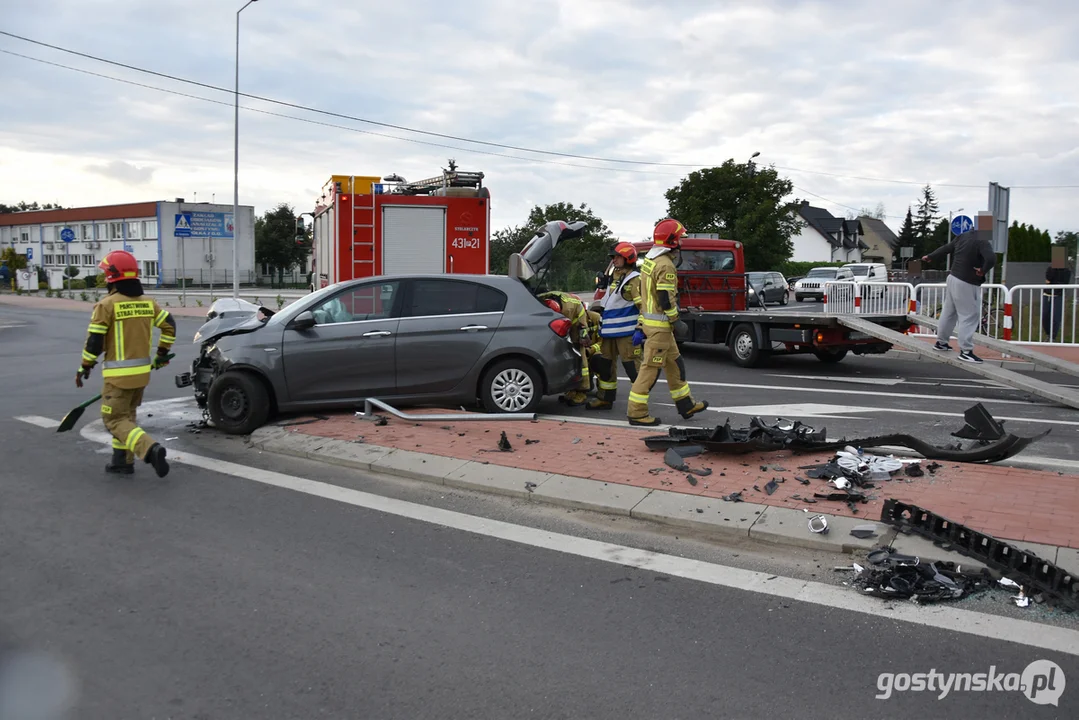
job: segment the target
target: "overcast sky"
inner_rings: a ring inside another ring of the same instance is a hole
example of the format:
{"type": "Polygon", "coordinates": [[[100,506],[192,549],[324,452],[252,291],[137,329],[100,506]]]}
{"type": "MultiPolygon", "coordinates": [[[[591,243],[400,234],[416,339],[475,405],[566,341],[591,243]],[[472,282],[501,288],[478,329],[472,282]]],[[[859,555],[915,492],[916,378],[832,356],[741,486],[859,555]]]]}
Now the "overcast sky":
{"type": "MultiPolygon", "coordinates": [[[[1012,189],[1011,218],[1051,230],[1079,229],[1079,6],[1072,0],[809,2],[784,1],[416,0],[258,0],[241,15],[241,91],[309,107],[473,140],[611,159],[707,166],[761,152],[757,162],[774,165],[796,185],[795,194],[838,215],[883,202],[894,230],[926,181],[936,188],[942,212],[985,210],[988,184],[1075,186],[1051,189],[1012,189]]],[[[0,49],[223,103],[216,104],[93,76],[0,53],[0,202],[39,201],[74,206],[178,198],[232,202],[233,154],[232,93],[195,87],[0,36],[0,49]]],[[[330,174],[435,176],[452,156],[462,170],[483,170],[492,195],[494,229],[522,222],[532,204],[586,201],[621,237],[644,238],[667,207],[662,193],[693,168],[599,162],[471,144],[246,100],[240,116],[240,198],[261,213],[281,201],[307,212],[330,174]],[[272,111],[337,128],[254,112],[272,111]]],[[[232,89],[236,0],[0,0],[0,30],[123,63],[232,89]]]]}

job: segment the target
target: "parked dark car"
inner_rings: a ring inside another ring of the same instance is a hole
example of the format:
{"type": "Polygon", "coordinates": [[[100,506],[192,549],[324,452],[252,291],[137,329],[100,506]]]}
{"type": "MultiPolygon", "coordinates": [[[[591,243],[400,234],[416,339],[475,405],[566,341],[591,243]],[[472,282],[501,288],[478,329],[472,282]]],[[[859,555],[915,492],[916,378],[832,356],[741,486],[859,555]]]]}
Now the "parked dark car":
{"type": "Polygon", "coordinates": [[[771,302],[776,302],[782,305],[786,305],[788,301],[788,285],[786,280],[780,272],[748,272],[746,274],[750,297],[748,303],[750,307],[757,306],[771,302]]]}
{"type": "Polygon", "coordinates": [[[580,355],[568,339],[571,322],[541,303],[534,294],[535,283],[542,279],[560,232],[577,237],[582,223],[542,230],[512,262],[516,277],[480,275],[424,275],[388,276],[351,280],[320,289],[275,314],[239,299],[215,302],[208,321],[195,336],[203,348],[191,371],[176,378],[179,386],[193,385],[199,406],[207,409],[215,426],[229,433],[248,434],[265,422],[272,412],[357,407],[368,397],[399,404],[438,403],[457,405],[479,402],[489,412],[534,412],[544,395],[563,393],[580,383],[580,355]]]}

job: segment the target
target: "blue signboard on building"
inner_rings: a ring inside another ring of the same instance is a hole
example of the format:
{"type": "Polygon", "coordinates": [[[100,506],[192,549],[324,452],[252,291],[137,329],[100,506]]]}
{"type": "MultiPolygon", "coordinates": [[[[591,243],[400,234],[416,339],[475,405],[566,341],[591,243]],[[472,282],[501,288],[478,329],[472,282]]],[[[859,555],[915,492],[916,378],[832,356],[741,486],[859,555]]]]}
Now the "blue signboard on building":
{"type": "Polygon", "coordinates": [[[233,213],[201,212],[185,212],[175,214],[174,237],[223,238],[233,238],[233,213]]]}

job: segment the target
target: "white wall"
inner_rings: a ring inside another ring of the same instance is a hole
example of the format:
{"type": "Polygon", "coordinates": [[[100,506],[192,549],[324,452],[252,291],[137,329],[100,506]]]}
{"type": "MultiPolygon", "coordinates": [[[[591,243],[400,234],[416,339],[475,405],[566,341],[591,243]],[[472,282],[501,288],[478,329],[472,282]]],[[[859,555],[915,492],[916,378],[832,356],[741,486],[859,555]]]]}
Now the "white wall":
{"type": "Polygon", "coordinates": [[[803,221],[801,230],[798,234],[792,235],[793,250],[792,261],[799,262],[828,262],[832,256],[830,243],[818,232],[803,221]]]}

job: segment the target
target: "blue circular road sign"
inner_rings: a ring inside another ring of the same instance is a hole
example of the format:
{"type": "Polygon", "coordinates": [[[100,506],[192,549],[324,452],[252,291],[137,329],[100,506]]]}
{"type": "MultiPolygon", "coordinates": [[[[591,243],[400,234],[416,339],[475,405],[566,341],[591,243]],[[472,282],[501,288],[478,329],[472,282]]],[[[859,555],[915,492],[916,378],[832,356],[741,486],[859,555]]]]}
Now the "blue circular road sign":
{"type": "Polygon", "coordinates": [[[960,215],[953,218],[951,224],[951,231],[953,235],[959,235],[969,231],[973,230],[974,226],[972,219],[968,216],[964,215],[960,215]]]}
{"type": "Polygon", "coordinates": [[[68,243],[75,241],[75,232],[70,228],[66,227],[61,230],[60,237],[63,242],[68,243]]]}

